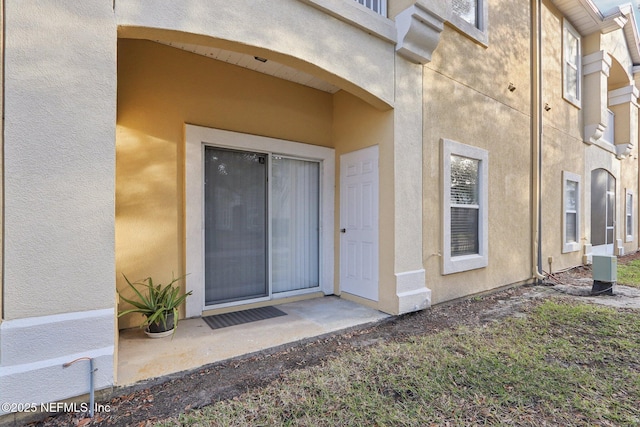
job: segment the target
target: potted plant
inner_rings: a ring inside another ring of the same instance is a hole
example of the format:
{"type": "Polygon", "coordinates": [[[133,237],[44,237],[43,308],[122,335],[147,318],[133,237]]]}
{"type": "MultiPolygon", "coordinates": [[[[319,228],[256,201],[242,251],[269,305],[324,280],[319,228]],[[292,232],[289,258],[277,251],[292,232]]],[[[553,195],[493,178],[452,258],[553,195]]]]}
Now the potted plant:
{"type": "Polygon", "coordinates": [[[158,284],[155,286],[151,277],[138,281],[132,283],[123,273],[123,275],[128,285],[132,288],[138,299],[131,300],[120,295],[121,299],[135,307],[119,312],[118,317],[131,313],[141,313],[145,318],[140,326],[145,327],[145,332],[149,337],[157,338],[172,335],[176,331],[178,320],[178,308],[192,292],[180,295],[180,288],[173,285],[186,276],[181,276],[177,278],[174,277],[170,283],[166,285],[158,284]],[[146,292],[139,290],[137,286],[146,288],[146,292]]]}

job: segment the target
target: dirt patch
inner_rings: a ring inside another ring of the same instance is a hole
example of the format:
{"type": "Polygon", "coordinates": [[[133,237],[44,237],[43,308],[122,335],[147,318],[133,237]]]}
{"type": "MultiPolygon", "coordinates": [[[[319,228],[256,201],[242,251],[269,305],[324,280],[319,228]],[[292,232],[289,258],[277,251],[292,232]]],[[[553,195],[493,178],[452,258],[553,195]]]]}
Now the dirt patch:
{"type": "MultiPolygon", "coordinates": [[[[99,400],[98,403],[108,406],[111,411],[97,413],[93,419],[83,418],[82,414],[64,413],[34,422],[30,426],[78,426],[149,425],[156,421],[177,415],[187,410],[202,407],[217,401],[235,397],[249,390],[265,386],[289,371],[320,364],[347,351],[363,349],[381,342],[403,341],[415,336],[434,334],[439,331],[464,325],[474,326],[496,321],[509,316],[524,316],[530,307],[545,298],[558,295],[597,303],[614,302],[620,307],[640,308],[640,290],[619,286],[614,296],[589,297],[588,292],[591,288],[591,271],[589,267],[579,267],[568,271],[551,275],[541,285],[515,287],[479,297],[474,297],[436,306],[424,311],[392,318],[373,324],[306,340],[245,356],[212,364],[190,372],[176,374],[123,388],[116,388],[108,399],[99,400]]],[[[640,252],[619,259],[621,263],[640,258],[640,252]]]]}

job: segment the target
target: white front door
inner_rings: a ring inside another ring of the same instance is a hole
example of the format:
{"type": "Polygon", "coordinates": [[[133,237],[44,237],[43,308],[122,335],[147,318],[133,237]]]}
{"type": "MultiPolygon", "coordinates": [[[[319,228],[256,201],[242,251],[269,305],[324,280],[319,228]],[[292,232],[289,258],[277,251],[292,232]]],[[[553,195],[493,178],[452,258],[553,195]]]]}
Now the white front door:
{"type": "Polygon", "coordinates": [[[378,146],[373,146],[342,155],[340,159],[340,225],[340,275],[341,291],[378,302],[378,146]]]}

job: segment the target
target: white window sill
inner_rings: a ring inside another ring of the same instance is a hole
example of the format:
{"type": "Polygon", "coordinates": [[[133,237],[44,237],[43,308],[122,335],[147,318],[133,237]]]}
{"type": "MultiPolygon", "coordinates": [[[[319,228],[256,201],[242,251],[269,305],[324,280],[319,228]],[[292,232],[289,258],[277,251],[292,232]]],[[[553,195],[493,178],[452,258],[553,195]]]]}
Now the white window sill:
{"type": "Polygon", "coordinates": [[[604,150],[609,152],[615,155],[617,154],[616,151],[615,146],[611,143],[602,138],[600,138],[593,144],[604,150]]]}
{"type": "Polygon", "coordinates": [[[563,97],[564,100],[578,109],[580,109],[582,108],[580,99],[575,99],[571,97],[566,94],[564,94],[563,97]]]}
{"type": "Polygon", "coordinates": [[[569,243],[564,243],[562,253],[566,253],[577,252],[581,249],[579,243],[575,242],[571,242],[569,243]]]}
{"type": "Polygon", "coordinates": [[[449,22],[450,24],[463,34],[485,47],[488,47],[488,34],[486,30],[483,31],[477,28],[456,15],[451,15],[449,22]]]}
{"type": "Polygon", "coordinates": [[[391,20],[379,14],[352,0],[348,1],[316,0],[299,0],[338,19],[361,29],[368,33],[388,42],[396,44],[397,40],[397,33],[395,23],[391,20]]]}
{"type": "Polygon", "coordinates": [[[478,269],[487,267],[488,263],[488,257],[478,254],[471,255],[468,255],[452,257],[443,261],[443,275],[478,269]]]}

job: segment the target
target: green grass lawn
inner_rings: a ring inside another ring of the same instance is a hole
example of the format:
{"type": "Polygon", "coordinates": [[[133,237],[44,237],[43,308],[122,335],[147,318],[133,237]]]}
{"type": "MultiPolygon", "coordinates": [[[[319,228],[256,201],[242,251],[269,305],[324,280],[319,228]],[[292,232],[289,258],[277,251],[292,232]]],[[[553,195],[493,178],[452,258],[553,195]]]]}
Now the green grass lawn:
{"type": "Polygon", "coordinates": [[[158,424],[162,426],[186,425],[307,426],[354,426],[531,425],[640,425],[640,317],[637,313],[590,305],[548,300],[535,308],[526,318],[509,318],[484,327],[466,328],[426,335],[404,342],[383,344],[340,356],[321,366],[294,371],[268,386],[158,424]]]}
{"type": "Polygon", "coordinates": [[[636,287],[640,287],[640,260],[635,260],[623,265],[618,263],[617,278],[617,283],[624,285],[636,287]]]}

